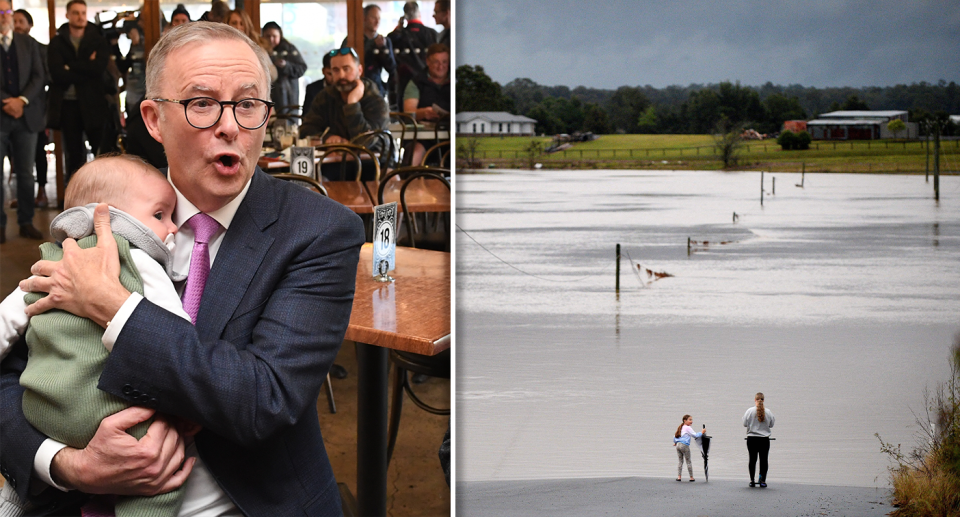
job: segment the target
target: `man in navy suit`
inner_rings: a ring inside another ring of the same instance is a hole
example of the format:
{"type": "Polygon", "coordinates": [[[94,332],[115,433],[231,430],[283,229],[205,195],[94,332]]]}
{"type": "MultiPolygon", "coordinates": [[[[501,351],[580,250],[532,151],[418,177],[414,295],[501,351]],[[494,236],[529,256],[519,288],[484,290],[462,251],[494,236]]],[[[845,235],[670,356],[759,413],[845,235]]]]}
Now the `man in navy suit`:
{"type": "Polygon", "coordinates": [[[63,447],[32,430],[22,417],[18,376],[26,355],[20,343],[4,363],[0,398],[0,470],[22,500],[30,498],[50,514],[60,515],[63,502],[78,492],[149,495],[168,491],[186,481],[187,499],[181,512],[202,515],[341,515],[339,493],[320,435],[316,404],[321,384],[340,346],[349,321],[363,227],[359,218],[345,207],[294,184],[275,180],[256,167],[270,107],[261,104],[270,92],[267,55],[241,33],[224,24],[199,22],[172,29],[153,49],[147,68],[147,93],[141,109],[147,129],[167,150],[170,180],[177,192],[175,270],[193,272],[197,250],[205,248],[211,264],[194,325],[123,289],[117,278],[119,266],[104,204],[96,209],[97,247],[81,250],[68,239],[62,262],[37,262],[31,270],[36,276],[21,283],[26,290],[50,293],[28,309],[31,315],[56,307],[90,319],[105,328],[104,341],[115,342],[98,387],[137,406],[106,418],[86,449],[63,447]],[[153,410],[195,422],[203,428],[188,448],[174,426],[158,417],[142,440],[136,441],[123,430],[153,414],[153,410]],[[217,229],[204,245],[188,223],[200,212],[216,221],[217,229]],[[76,489],[61,498],[53,487],[34,497],[42,486],[37,478],[58,489],[76,489]]]}
{"type": "MultiPolygon", "coordinates": [[[[11,3],[7,0],[0,0],[0,93],[1,108],[0,113],[0,168],[8,148],[12,151],[10,158],[12,172],[17,179],[17,219],[21,236],[34,239],[43,239],[42,234],[33,226],[34,208],[33,198],[35,181],[33,175],[37,134],[44,126],[45,73],[38,43],[29,36],[17,33],[13,29],[13,13],[11,3]]],[[[5,242],[7,217],[2,189],[0,189],[0,242],[5,242]]]]}

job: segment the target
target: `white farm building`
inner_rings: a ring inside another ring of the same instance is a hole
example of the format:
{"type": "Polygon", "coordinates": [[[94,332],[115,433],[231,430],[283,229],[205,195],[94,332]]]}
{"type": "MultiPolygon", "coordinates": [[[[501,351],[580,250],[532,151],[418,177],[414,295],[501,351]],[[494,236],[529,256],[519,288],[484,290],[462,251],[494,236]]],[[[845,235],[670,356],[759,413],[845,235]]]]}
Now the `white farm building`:
{"type": "Polygon", "coordinates": [[[537,121],[531,118],[519,115],[515,115],[505,112],[464,112],[456,114],[456,134],[474,135],[534,135],[537,121]]]}
{"type": "Polygon", "coordinates": [[[836,111],[823,114],[817,119],[807,122],[807,130],[814,140],[865,140],[898,138],[918,138],[918,125],[908,121],[908,111],[890,110],[888,111],[836,111]],[[906,126],[905,130],[896,135],[887,128],[887,124],[894,119],[902,120],[906,126]]]}

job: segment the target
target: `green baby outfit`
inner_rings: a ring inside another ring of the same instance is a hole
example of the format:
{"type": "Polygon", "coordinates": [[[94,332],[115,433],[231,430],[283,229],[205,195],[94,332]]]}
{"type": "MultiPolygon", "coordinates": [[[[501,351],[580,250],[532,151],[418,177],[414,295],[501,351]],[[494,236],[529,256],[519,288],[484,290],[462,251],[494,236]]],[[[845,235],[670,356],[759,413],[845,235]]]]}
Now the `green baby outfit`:
{"type": "MultiPolygon", "coordinates": [[[[61,310],[51,310],[31,318],[26,334],[29,349],[28,362],[19,382],[25,389],[23,400],[24,414],[31,424],[49,437],[75,448],[84,448],[95,434],[102,419],[131,406],[125,400],[97,389],[98,381],[109,353],[101,341],[104,329],[92,321],[61,310]]],[[[123,496],[116,498],[116,517],[176,517],[183,501],[184,491],[182,487],[175,491],[151,497],[123,496]]],[[[129,291],[144,295],[143,282],[133,260],[130,241],[115,233],[120,259],[120,282],[129,291]]],[[[60,261],[63,255],[62,247],[52,243],[44,243],[40,248],[43,260],[60,261]]],[[[143,438],[153,418],[127,430],[136,439],[143,438]]],[[[96,234],[78,240],[80,248],[96,247],[96,234]]],[[[24,299],[29,306],[46,294],[28,293],[24,299]]]]}

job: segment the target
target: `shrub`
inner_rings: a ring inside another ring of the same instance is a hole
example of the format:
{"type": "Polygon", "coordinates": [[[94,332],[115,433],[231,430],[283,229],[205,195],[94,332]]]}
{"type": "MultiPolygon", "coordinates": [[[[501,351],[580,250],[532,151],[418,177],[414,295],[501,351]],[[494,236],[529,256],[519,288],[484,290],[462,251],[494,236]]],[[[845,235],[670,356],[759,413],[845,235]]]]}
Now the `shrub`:
{"type": "Polygon", "coordinates": [[[782,150],[791,150],[796,148],[798,142],[797,138],[797,134],[789,130],[785,130],[778,136],[777,140],[777,144],[781,146],[782,150]]]}
{"type": "Polygon", "coordinates": [[[796,136],[796,141],[795,145],[797,149],[805,150],[809,149],[812,138],[807,131],[800,131],[796,136]]]}
{"type": "Polygon", "coordinates": [[[903,453],[900,446],[881,441],[881,450],[892,458],[895,464],[890,469],[893,488],[894,505],[899,508],[891,514],[896,517],[937,515],[948,516],[960,516],[960,335],[958,335],[952,348],[950,357],[951,375],[949,380],[939,385],[934,394],[925,393],[926,413],[923,418],[917,415],[916,420],[921,433],[916,447],[908,453],[903,453]]]}

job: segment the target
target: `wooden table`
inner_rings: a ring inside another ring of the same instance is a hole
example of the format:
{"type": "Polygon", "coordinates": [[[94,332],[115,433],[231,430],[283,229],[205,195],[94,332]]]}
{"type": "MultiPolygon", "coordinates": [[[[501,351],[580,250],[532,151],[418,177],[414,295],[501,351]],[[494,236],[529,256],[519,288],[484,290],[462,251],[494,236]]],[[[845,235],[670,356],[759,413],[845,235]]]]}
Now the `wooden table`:
{"type": "Polygon", "coordinates": [[[386,516],[387,469],[388,367],[389,350],[393,349],[433,356],[450,347],[450,254],[402,247],[396,248],[396,269],[390,273],[395,283],[379,283],[372,278],[372,244],[367,243],[361,249],[353,308],[345,338],[357,342],[358,369],[357,498],[360,516],[386,516]]]}
{"type": "MultiPolygon", "coordinates": [[[[408,208],[410,212],[450,212],[450,190],[438,180],[420,177],[413,180],[406,192],[408,208]]],[[[400,190],[403,184],[397,175],[389,179],[384,191],[384,203],[396,201],[398,205],[398,213],[403,211],[400,202],[400,190]]],[[[377,204],[379,184],[369,180],[366,185],[373,201],[377,204]]]]}
{"type": "Polygon", "coordinates": [[[322,185],[327,189],[328,196],[332,199],[342,204],[358,214],[372,214],[374,210],[372,200],[363,183],[355,181],[322,181],[322,185]]]}

